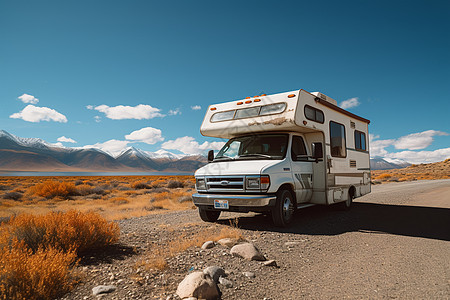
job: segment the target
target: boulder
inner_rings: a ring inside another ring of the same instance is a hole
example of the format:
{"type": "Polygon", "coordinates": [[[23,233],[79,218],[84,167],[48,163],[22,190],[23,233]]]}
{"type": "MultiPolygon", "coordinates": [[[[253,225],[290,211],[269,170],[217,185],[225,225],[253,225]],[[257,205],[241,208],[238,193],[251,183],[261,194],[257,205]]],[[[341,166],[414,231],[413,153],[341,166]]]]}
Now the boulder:
{"type": "Polygon", "coordinates": [[[204,273],[200,271],[189,273],[178,286],[176,293],[181,299],[192,297],[209,300],[218,299],[219,297],[219,291],[217,285],[209,275],[204,273]]]}
{"type": "Polygon", "coordinates": [[[208,274],[213,280],[216,284],[218,281],[220,276],[226,276],[224,269],[221,268],[217,266],[211,266],[206,268],[203,271],[204,274],[208,274]]]}
{"type": "Polygon", "coordinates": [[[229,238],[222,238],[224,239],[220,239],[218,242],[220,245],[230,248],[237,244],[238,242],[238,240],[237,239],[229,238]]]}
{"type": "Polygon", "coordinates": [[[112,285],[99,285],[101,286],[97,286],[93,288],[92,287],[92,291],[94,296],[96,295],[108,293],[112,292],[116,290],[116,286],[112,285]]]}
{"type": "Polygon", "coordinates": [[[230,251],[230,255],[241,257],[245,259],[252,260],[265,261],[266,259],[254,245],[250,243],[242,243],[244,244],[239,244],[232,247],[230,251]]]}
{"type": "Polygon", "coordinates": [[[233,285],[232,281],[229,280],[223,277],[219,277],[219,283],[224,286],[228,288],[234,287],[233,286],[233,285]]]}

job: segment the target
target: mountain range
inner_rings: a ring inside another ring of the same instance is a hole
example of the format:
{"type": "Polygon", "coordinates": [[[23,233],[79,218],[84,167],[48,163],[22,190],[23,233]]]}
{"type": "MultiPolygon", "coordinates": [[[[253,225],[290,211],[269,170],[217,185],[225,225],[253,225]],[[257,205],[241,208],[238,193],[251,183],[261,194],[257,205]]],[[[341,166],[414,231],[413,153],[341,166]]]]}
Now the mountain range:
{"type": "MultiPolygon", "coordinates": [[[[201,155],[193,156],[187,156],[175,154],[164,150],[153,152],[144,151],[134,147],[125,148],[118,156],[113,156],[101,150],[94,148],[73,148],[63,147],[51,144],[39,138],[22,138],[11,134],[3,130],[0,130],[0,171],[105,171],[128,172],[155,172],[159,171],[170,172],[193,172],[200,167],[207,163],[207,158],[201,155]]],[[[375,157],[370,160],[370,166],[372,170],[380,170],[404,168],[411,164],[404,162],[397,163],[389,162],[380,157],[375,157]]]]}
{"type": "Polygon", "coordinates": [[[22,138],[11,134],[3,130],[0,130],[0,170],[5,171],[99,171],[144,172],[160,171],[171,172],[192,172],[208,162],[205,157],[200,155],[194,156],[186,156],[174,154],[163,150],[152,152],[143,151],[134,147],[130,147],[126,149],[116,157],[98,149],[94,148],[72,148],[57,146],[37,138],[22,138]]]}

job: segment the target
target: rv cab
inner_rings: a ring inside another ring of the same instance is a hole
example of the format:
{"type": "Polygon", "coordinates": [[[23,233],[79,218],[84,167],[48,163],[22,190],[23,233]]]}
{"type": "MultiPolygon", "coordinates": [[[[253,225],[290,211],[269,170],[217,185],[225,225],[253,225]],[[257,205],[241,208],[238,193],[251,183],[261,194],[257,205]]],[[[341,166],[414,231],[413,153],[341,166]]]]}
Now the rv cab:
{"type": "Polygon", "coordinates": [[[286,226],[292,223],[294,210],[318,204],[323,205],[337,204],[349,209],[354,199],[370,192],[370,175],[369,152],[367,148],[368,125],[369,121],[344,110],[336,106],[336,101],[320,93],[309,93],[303,90],[271,95],[264,95],[210,106],[202,123],[201,130],[202,135],[229,139],[222,149],[214,156],[213,152],[209,152],[209,163],[195,172],[197,194],[193,195],[194,203],[199,209],[200,217],[205,221],[213,222],[218,219],[222,211],[247,212],[251,211],[271,213],[274,224],[278,226],[286,226]]]}

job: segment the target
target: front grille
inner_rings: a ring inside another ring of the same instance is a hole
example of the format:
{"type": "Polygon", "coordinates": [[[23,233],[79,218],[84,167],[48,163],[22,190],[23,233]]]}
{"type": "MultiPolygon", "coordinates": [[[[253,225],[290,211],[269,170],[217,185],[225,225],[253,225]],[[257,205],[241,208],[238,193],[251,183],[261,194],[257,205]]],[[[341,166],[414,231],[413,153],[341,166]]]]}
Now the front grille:
{"type": "Polygon", "coordinates": [[[245,177],[243,176],[223,176],[219,177],[205,177],[208,191],[234,191],[232,192],[240,191],[244,191],[244,183],[245,177]]]}

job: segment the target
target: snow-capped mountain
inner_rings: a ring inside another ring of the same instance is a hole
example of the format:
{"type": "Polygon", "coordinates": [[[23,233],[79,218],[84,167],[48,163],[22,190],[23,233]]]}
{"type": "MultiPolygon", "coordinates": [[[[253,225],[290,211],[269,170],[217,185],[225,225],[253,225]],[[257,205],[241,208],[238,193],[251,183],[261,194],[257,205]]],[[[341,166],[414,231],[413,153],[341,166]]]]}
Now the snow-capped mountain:
{"type": "Polygon", "coordinates": [[[76,147],[72,148],[55,145],[38,138],[24,138],[18,137],[3,130],[0,130],[0,170],[25,170],[30,171],[59,170],[63,171],[67,170],[80,171],[84,170],[97,171],[162,171],[166,170],[175,171],[192,172],[200,166],[206,163],[206,159],[201,157],[191,158],[176,154],[163,150],[152,152],[144,151],[134,147],[130,147],[121,152],[117,157],[115,157],[97,148],[86,148],[76,147]]]}

